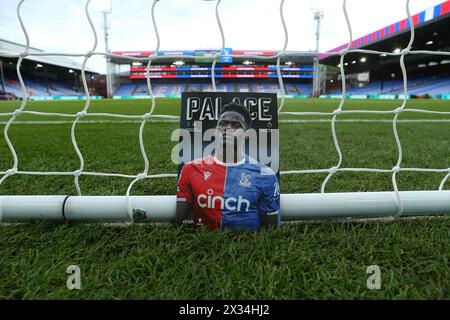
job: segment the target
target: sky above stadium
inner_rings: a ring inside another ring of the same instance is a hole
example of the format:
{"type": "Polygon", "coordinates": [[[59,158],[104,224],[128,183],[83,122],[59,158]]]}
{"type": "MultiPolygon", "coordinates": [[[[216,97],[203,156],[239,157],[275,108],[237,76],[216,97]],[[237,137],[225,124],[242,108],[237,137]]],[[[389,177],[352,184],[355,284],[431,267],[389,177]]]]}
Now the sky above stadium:
{"type": "MultiPolygon", "coordinates": [[[[22,17],[29,33],[31,46],[48,51],[80,53],[90,50],[93,44],[93,36],[84,13],[84,0],[27,0],[22,6],[22,17]]],[[[215,1],[190,0],[160,0],[156,6],[155,16],[160,34],[161,43],[160,50],[216,49],[221,47],[221,39],[215,16],[215,1]]],[[[226,39],[226,46],[238,50],[281,50],[284,44],[284,34],[279,13],[280,0],[222,0],[219,11],[226,39]]],[[[326,51],[345,43],[350,39],[342,8],[342,0],[284,0],[284,14],[289,34],[288,50],[315,50],[314,22],[311,7],[321,8],[324,14],[321,30],[320,50],[326,51]]],[[[112,0],[112,11],[109,16],[110,26],[110,51],[150,51],[156,48],[156,40],[151,19],[151,8],[153,1],[137,0],[112,0]]],[[[407,17],[406,10],[406,0],[347,0],[347,8],[353,32],[353,39],[369,33],[407,17]]],[[[20,43],[26,43],[16,15],[17,0],[0,0],[0,38],[20,43]]],[[[101,11],[107,0],[93,0],[89,10],[99,36],[97,51],[104,51],[103,18],[101,11]]],[[[410,0],[410,10],[412,15],[443,2],[443,0],[410,0]]],[[[87,65],[99,72],[105,72],[104,58],[94,56],[87,65]]]]}

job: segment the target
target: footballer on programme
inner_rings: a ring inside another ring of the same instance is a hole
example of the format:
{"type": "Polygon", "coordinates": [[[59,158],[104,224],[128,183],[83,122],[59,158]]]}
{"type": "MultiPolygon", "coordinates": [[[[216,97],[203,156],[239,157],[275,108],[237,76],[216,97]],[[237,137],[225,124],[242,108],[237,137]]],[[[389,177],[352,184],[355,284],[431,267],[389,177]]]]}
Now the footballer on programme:
{"type": "Polygon", "coordinates": [[[277,176],[273,170],[251,158],[244,152],[245,144],[245,131],[249,129],[251,124],[251,116],[244,106],[234,103],[223,106],[219,116],[217,126],[215,155],[211,155],[190,162],[184,165],[178,179],[177,194],[176,222],[179,226],[184,223],[192,223],[196,229],[203,226],[211,230],[228,228],[255,231],[268,227],[279,228],[281,223],[280,206],[280,190],[277,176]]]}

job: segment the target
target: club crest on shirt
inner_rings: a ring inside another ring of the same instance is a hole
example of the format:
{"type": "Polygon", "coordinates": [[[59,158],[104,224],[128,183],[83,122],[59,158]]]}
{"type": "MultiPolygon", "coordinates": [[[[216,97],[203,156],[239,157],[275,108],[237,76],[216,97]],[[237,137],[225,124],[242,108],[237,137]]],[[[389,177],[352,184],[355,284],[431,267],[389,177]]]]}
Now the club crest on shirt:
{"type": "Polygon", "coordinates": [[[246,173],[241,173],[239,184],[240,186],[248,188],[251,186],[251,175],[246,173]]]}

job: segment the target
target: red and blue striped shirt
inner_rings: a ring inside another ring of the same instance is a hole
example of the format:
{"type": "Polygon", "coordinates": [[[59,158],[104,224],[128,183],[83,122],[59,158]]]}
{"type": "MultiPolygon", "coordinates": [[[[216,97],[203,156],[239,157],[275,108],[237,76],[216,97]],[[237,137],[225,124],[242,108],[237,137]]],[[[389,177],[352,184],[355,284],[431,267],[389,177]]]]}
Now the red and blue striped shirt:
{"type": "Polygon", "coordinates": [[[241,162],[230,164],[223,163],[213,156],[208,156],[188,163],[183,166],[178,182],[177,201],[183,201],[193,205],[193,218],[196,229],[205,225],[209,230],[229,228],[234,229],[244,229],[256,232],[260,227],[260,215],[278,215],[278,222],[280,226],[280,190],[277,176],[273,170],[246,155],[241,162]]]}

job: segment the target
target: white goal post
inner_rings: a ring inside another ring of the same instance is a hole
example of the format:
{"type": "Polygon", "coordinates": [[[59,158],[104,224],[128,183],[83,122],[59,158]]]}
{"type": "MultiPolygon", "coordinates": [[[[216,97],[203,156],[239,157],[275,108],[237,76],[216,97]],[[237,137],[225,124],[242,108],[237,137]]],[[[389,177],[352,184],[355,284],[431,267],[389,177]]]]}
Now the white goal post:
{"type": "MultiPolygon", "coordinates": [[[[151,100],[148,113],[139,116],[89,112],[91,98],[86,79],[85,69],[88,59],[93,56],[115,57],[113,54],[96,51],[98,41],[97,32],[90,15],[89,8],[92,0],[86,0],[85,13],[94,37],[92,49],[85,53],[68,53],[47,52],[29,53],[30,43],[26,27],[21,16],[21,8],[25,0],[20,0],[17,6],[17,16],[26,40],[26,48],[23,53],[5,56],[18,59],[16,69],[22,92],[22,102],[20,108],[11,113],[0,113],[0,116],[10,117],[4,128],[4,136],[14,161],[13,166],[0,174],[0,184],[13,175],[56,175],[73,177],[77,196],[39,196],[0,196],[0,222],[26,221],[38,219],[60,221],[169,221],[174,219],[176,202],[175,196],[132,196],[132,190],[135,183],[144,179],[174,178],[178,175],[174,173],[149,175],[149,163],[144,145],[143,129],[151,118],[178,119],[178,117],[167,115],[153,115],[156,104],[149,75],[151,62],[169,58],[195,58],[195,56],[158,56],[160,40],[155,13],[156,5],[161,0],[153,0],[151,16],[157,41],[157,45],[153,54],[145,58],[119,57],[131,61],[147,62],[146,75],[147,87],[151,100]],[[78,122],[88,115],[94,117],[112,117],[140,121],[139,143],[144,165],[144,171],[131,176],[117,173],[88,172],[84,170],[84,157],[77,144],[76,129],[78,122]],[[8,135],[10,126],[14,123],[17,117],[23,114],[38,116],[58,116],[72,119],[71,141],[80,163],[78,169],[68,172],[45,172],[23,171],[19,169],[19,160],[13,144],[8,135]],[[55,56],[84,57],[81,72],[86,101],[83,110],[75,114],[50,113],[30,111],[26,109],[28,98],[26,87],[21,74],[21,62],[29,56],[55,56]],[[129,178],[131,182],[124,196],[91,196],[83,195],[78,181],[81,175],[93,176],[129,178]]],[[[342,80],[342,97],[339,104],[333,112],[283,112],[286,95],[279,61],[285,56],[289,38],[283,12],[284,0],[280,0],[279,13],[283,28],[282,33],[285,41],[282,48],[274,56],[222,55],[226,42],[225,31],[222,27],[219,8],[222,0],[211,0],[216,2],[215,15],[223,46],[214,57],[211,69],[212,87],[216,92],[215,66],[220,57],[237,57],[261,60],[277,58],[277,72],[279,85],[280,101],[278,111],[279,115],[314,116],[330,116],[332,137],[339,160],[334,167],[309,170],[299,170],[281,171],[280,175],[327,173],[319,194],[281,194],[282,220],[330,218],[381,217],[407,215],[432,215],[450,212],[450,191],[443,189],[450,177],[450,168],[402,168],[403,148],[397,129],[398,118],[401,113],[406,112],[449,115],[450,113],[410,108],[406,109],[408,92],[408,81],[404,60],[406,55],[441,55],[450,56],[450,52],[434,51],[412,50],[414,39],[414,25],[409,8],[409,0],[405,0],[405,8],[410,24],[410,42],[401,52],[385,52],[350,48],[353,41],[352,28],[346,7],[347,1],[343,0],[342,7],[349,33],[348,47],[338,52],[314,52],[298,51],[288,53],[292,55],[340,55],[340,72],[342,80]],[[345,110],[346,88],[344,61],[346,55],[353,52],[364,53],[370,55],[398,56],[403,78],[403,101],[399,107],[390,111],[362,110],[345,110]],[[343,114],[377,114],[392,115],[392,129],[398,152],[397,164],[391,169],[361,168],[342,168],[343,158],[336,129],[336,118],[343,114]],[[389,173],[392,178],[392,191],[378,192],[326,193],[327,182],[338,172],[356,172],[389,173]],[[443,178],[436,191],[400,191],[397,185],[397,176],[398,172],[426,172],[441,173],[443,178]]]]}
{"type": "MultiPolygon", "coordinates": [[[[133,222],[154,222],[175,221],[176,196],[132,196],[128,199],[124,196],[0,196],[0,221],[7,222],[14,222],[36,220],[83,222],[113,222],[130,221],[128,210],[128,202],[130,202],[133,209],[133,222]]],[[[375,218],[396,216],[399,212],[395,194],[391,192],[356,192],[352,193],[283,194],[281,194],[282,220],[288,221],[331,218],[331,219],[354,218],[375,218]]],[[[450,212],[450,191],[401,191],[399,194],[403,209],[403,215],[412,216],[432,215],[450,212]]]]}

